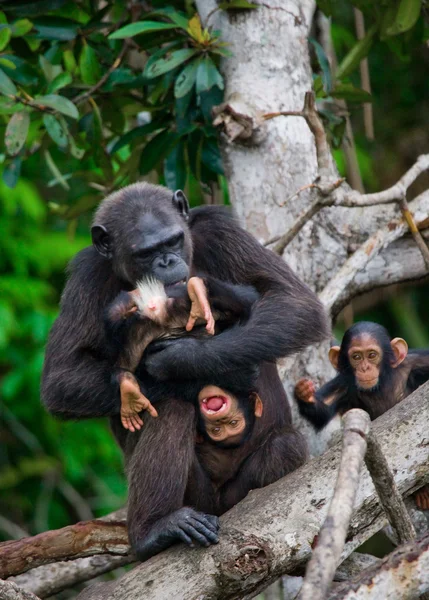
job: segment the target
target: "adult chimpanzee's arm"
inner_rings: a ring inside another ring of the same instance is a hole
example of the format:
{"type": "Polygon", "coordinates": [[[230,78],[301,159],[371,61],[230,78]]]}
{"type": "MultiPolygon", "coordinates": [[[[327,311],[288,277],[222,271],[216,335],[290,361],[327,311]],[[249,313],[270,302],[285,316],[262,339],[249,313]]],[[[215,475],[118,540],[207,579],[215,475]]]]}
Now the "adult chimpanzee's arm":
{"type": "Polygon", "coordinates": [[[73,262],[71,274],[62,297],[60,314],[51,331],[48,341],[42,379],[42,400],[50,412],[63,418],[82,418],[118,414],[120,409],[119,386],[114,376],[113,369],[114,359],[108,356],[104,332],[103,315],[105,305],[121,290],[105,269],[104,259],[98,256],[93,248],[87,248],[78,255],[73,262]]]}
{"type": "Polygon", "coordinates": [[[245,324],[232,327],[220,334],[206,340],[180,339],[147,357],[146,365],[150,373],[156,378],[192,378],[217,374],[247,364],[269,361],[300,351],[310,344],[318,342],[328,337],[330,330],[324,309],[314,293],[299,279],[279,256],[261,246],[256,239],[242,229],[224,210],[213,207],[207,207],[194,211],[190,221],[194,247],[194,269],[235,284],[253,285],[261,297],[253,306],[250,317],[245,324]]]}
{"type": "Polygon", "coordinates": [[[339,413],[343,413],[348,407],[346,389],[342,383],[341,375],[339,375],[332,380],[328,382],[317,391],[312,381],[307,379],[300,380],[295,387],[295,396],[300,414],[306,418],[317,430],[321,430],[331,420],[339,413]]]}

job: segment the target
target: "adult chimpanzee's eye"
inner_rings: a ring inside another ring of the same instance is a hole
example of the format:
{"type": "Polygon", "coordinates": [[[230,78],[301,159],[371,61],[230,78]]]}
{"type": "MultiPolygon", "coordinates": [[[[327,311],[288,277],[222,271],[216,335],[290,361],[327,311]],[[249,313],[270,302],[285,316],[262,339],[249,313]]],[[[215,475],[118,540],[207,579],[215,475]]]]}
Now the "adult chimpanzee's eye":
{"type": "Polygon", "coordinates": [[[167,246],[172,247],[179,246],[177,245],[181,244],[184,237],[184,233],[182,232],[181,232],[172,238],[167,242],[167,246]]]}

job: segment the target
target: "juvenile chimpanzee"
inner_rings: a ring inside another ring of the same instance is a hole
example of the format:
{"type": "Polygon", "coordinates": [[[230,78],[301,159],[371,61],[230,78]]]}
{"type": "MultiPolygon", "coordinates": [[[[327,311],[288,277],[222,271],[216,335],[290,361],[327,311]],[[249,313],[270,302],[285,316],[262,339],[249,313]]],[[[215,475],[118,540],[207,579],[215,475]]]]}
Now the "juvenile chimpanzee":
{"type": "MultiPolygon", "coordinates": [[[[106,310],[105,320],[107,337],[116,348],[119,343],[119,357],[116,364],[123,372],[119,375],[121,402],[121,419],[123,426],[133,432],[140,429],[144,423],[138,413],[146,409],[152,417],[157,417],[157,413],[150,401],[141,391],[138,382],[133,374],[137,367],[148,344],[155,339],[183,335],[185,330],[189,332],[193,330],[195,335],[214,334],[216,321],[222,320],[222,328],[227,321],[234,323],[248,318],[253,304],[259,297],[255,289],[250,286],[237,286],[229,285],[210,277],[191,277],[186,285],[180,285],[165,289],[163,283],[150,277],[137,283],[137,289],[130,292],[121,292],[106,310]],[[206,322],[205,329],[193,326],[206,322]]],[[[203,425],[203,432],[207,435],[206,420],[211,432],[214,427],[209,411],[217,412],[219,424],[216,428],[216,437],[225,445],[229,436],[220,433],[220,420],[223,424],[231,422],[236,431],[231,434],[236,438],[240,430],[248,432],[255,417],[260,411],[261,402],[253,399],[254,392],[250,382],[245,391],[240,389],[238,397],[225,392],[223,397],[229,399],[215,408],[216,401],[210,397],[210,409],[205,401],[201,406],[199,422],[203,425]],[[251,418],[245,418],[247,400],[253,404],[253,408],[250,412],[251,418]]],[[[197,403],[197,397],[189,399],[197,403]]],[[[208,433],[209,438],[214,438],[208,433]]]]}
{"type": "MultiPolygon", "coordinates": [[[[295,385],[295,394],[300,412],[306,418],[320,431],[336,414],[343,414],[351,408],[360,408],[368,412],[372,420],[378,417],[408,396],[429,379],[429,350],[409,349],[406,341],[401,338],[391,339],[387,330],[381,325],[370,322],[358,322],[346,331],[340,346],[332,346],[329,352],[329,358],[332,365],[338,372],[336,377],[317,390],[311,380],[302,379],[295,385]]],[[[418,508],[429,510],[429,487],[425,486],[415,495],[418,508]]]]}
{"type": "Polygon", "coordinates": [[[318,429],[322,428],[337,414],[342,414],[352,408],[360,408],[368,412],[371,419],[375,419],[410,394],[429,379],[429,350],[408,350],[407,343],[401,338],[391,339],[386,329],[380,325],[370,322],[358,322],[346,331],[341,346],[332,346],[329,352],[329,360],[338,373],[334,379],[328,382],[317,391],[311,380],[303,379],[296,384],[295,394],[300,412],[318,429]]]}
{"type": "Polygon", "coordinates": [[[139,182],[116,192],[103,201],[96,213],[92,230],[93,246],[82,250],[73,261],[68,282],[62,297],[60,314],[52,329],[48,343],[42,380],[42,398],[50,412],[64,418],[110,416],[113,430],[125,453],[129,484],[128,525],[131,544],[141,557],[146,558],[179,540],[211,543],[217,539],[217,520],[203,513],[221,513],[243,498],[249,490],[274,481],[303,462],[306,452],[304,440],[292,427],[289,405],[274,362],[278,358],[297,352],[329,336],[328,321],[322,306],[313,292],[299,280],[281,258],[265,248],[239,226],[224,207],[206,206],[189,211],[186,197],[179,191],[173,194],[164,188],[139,182]],[[115,368],[117,358],[108,351],[103,319],[105,309],[121,291],[133,291],[140,279],[152,275],[168,286],[185,280],[199,272],[222,279],[225,283],[254,286],[260,296],[245,324],[231,326],[218,335],[201,339],[185,336],[144,357],[136,371],[141,390],[147,397],[154,398],[160,381],[171,381],[171,394],[160,396],[157,406],[158,419],[149,419],[138,434],[125,431],[120,420],[119,369],[115,368]],[[208,443],[195,445],[196,411],[192,403],[181,401],[175,391],[179,382],[206,379],[207,384],[214,383],[229,390],[232,384],[223,385],[226,374],[232,372],[232,383],[240,378],[244,366],[261,364],[257,388],[264,403],[263,415],[257,421],[249,439],[237,449],[222,449],[208,443]]]}

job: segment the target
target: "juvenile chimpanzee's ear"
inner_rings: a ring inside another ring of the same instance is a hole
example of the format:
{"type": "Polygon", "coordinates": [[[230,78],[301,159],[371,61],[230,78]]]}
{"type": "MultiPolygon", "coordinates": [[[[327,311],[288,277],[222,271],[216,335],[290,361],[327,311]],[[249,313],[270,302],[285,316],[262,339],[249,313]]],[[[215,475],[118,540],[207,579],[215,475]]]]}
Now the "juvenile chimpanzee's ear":
{"type": "Polygon", "coordinates": [[[334,368],[334,369],[338,370],[338,365],[340,349],[340,346],[332,346],[329,351],[329,354],[328,354],[331,364],[334,368]]]}
{"type": "Polygon", "coordinates": [[[391,342],[391,347],[395,356],[395,361],[391,364],[392,368],[396,368],[403,362],[407,355],[408,351],[408,347],[407,343],[404,339],[400,338],[394,338],[391,342]]]}
{"type": "Polygon", "coordinates": [[[97,251],[104,257],[109,259],[112,258],[112,247],[111,238],[107,230],[104,226],[100,225],[94,225],[91,229],[92,242],[97,251]]]}
{"type": "Polygon", "coordinates": [[[255,406],[254,411],[255,417],[259,418],[262,416],[263,412],[263,404],[261,399],[259,395],[257,394],[255,394],[255,406]]]}
{"type": "Polygon", "coordinates": [[[174,206],[185,220],[188,220],[189,216],[189,206],[188,201],[184,193],[180,190],[176,190],[173,195],[172,201],[174,206]]]}

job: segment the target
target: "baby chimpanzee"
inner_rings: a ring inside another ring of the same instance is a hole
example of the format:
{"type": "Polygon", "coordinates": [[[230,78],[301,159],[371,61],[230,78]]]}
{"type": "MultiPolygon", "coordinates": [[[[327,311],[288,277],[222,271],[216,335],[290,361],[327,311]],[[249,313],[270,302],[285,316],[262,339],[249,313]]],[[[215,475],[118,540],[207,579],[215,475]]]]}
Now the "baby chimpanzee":
{"type": "MultiPolygon", "coordinates": [[[[358,322],[346,331],[340,346],[331,347],[329,353],[330,362],[337,371],[336,377],[317,390],[310,379],[300,379],[295,386],[295,396],[301,414],[320,431],[336,414],[344,414],[348,409],[357,408],[365,410],[373,420],[404,399],[429,379],[429,350],[408,350],[408,344],[401,338],[391,339],[386,329],[378,324],[370,322],[358,322]]],[[[429,509],[429,488],[422,488],[415,499],[419,508],[429,509]]]]}
{"type": "MultiPolygon", "coordinates": [[[[163,284],[153,279],[141,281],[133,292],[122,292],[108,308],[106,315],[106,327],[109,337],[122,345],[117,365],[122,371],[120,378],[121,408],[121,420],[124,427],[132,432],[141,428],[143,422],[138,413],[145,409],[155,418],[158,413],[148,398],[141,392],[139,383],[133,374],[147,345],[155,339],[184,335],[184,330],[191,332],[195,326],[205,322],[205,331],[197,327],[193,335],[215,334],[215,322],[237,321],[249,316],[251,306],[258,296],[254,289],[246,286],[235,286],[207,278],[192,277],[187,284],[165,289],[163,284]],[[207,292],[209,292],[213,313],[210,306],[207,292]]],[[[183,398],[198,404],[199,412],[199,430],[203,437],[223,447],[235,447],[241,445],[250,435],[256,418],[262,416],[262,403],[255,389],[257,368],[246,370],[247,378],[240,377],[238,386],[231,383],[231,389],[200,383],[188,384],[182,394],[183,398]]]]}

